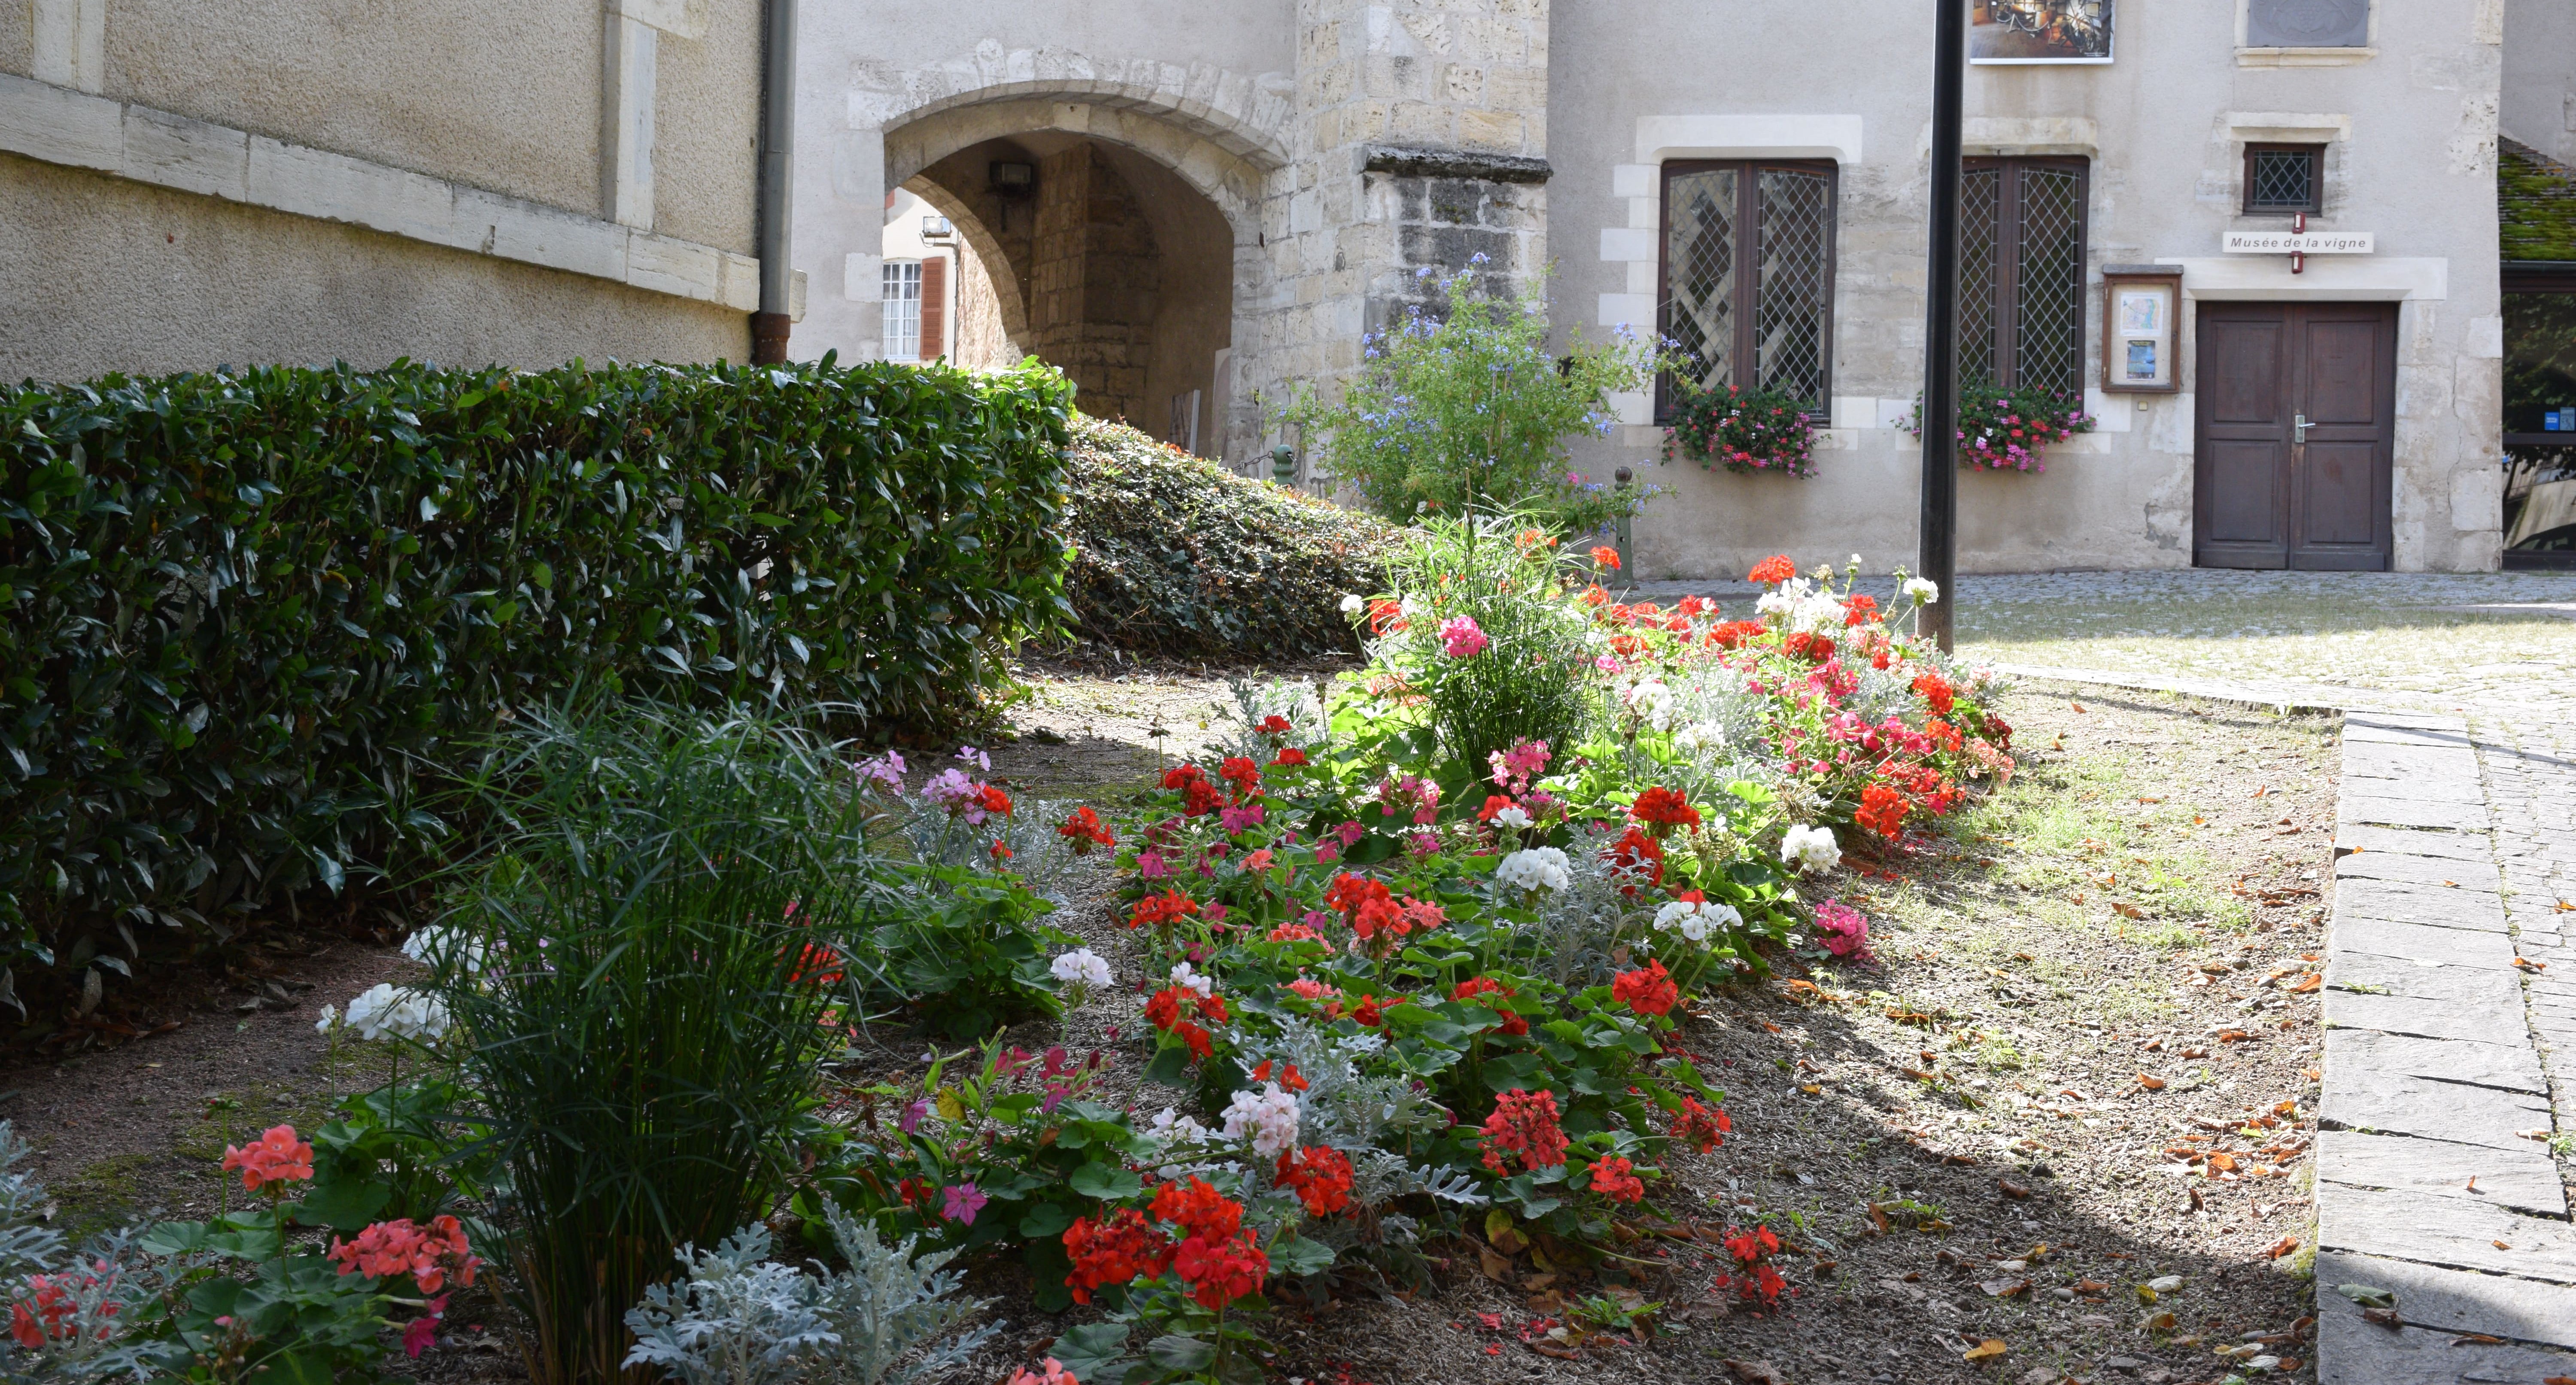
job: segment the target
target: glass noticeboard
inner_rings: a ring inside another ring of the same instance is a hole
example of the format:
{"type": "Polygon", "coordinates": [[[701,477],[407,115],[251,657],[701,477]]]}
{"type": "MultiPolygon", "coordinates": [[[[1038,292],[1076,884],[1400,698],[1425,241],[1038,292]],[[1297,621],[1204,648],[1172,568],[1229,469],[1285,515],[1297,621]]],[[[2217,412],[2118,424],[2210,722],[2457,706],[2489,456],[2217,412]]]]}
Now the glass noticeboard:
{"type": "Polygon", "coordinates": [[[2111,269],[2105,272],[2101,388],[2106,392],[2174,392],[2179,388],[2178,333],[2180,269],[2151,266],[2129,270],[2111,269]]]}

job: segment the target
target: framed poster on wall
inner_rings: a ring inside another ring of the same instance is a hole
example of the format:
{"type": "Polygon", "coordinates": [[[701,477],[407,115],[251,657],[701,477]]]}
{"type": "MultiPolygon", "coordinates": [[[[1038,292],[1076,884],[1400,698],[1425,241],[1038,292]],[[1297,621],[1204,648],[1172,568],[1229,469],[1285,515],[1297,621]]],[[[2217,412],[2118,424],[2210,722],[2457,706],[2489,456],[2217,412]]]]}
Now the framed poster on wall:
{"type": "Polygon", "coordinates": [[[2068,64],[2109,64],[2113,59],[2114,0],[1975,0],[1971,10],[1969,53],[1971,63],[1994,65],[2068,64]]]}
{"type": "Polygon", "coordinates": [[[2105,266],[2104,277],[2102,373],[2100,386],[2105,393],[2171,393],[2179,390],[2178,330],[2181,272],[2180,267],[2152,265],[2120,266],[2105,266]]]}

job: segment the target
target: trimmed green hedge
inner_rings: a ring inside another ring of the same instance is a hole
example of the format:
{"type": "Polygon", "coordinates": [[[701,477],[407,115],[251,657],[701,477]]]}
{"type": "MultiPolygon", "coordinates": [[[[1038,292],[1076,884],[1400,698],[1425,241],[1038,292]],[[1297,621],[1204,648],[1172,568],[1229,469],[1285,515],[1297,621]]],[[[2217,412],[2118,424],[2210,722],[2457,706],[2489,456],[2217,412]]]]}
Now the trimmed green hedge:
{"type": "Polygon", "coordinates": [[[445,744],[576,686],[713,702],[759,696],[848,705],[853,719],[918,725],[955,719],[1000,680],[1003,645],[1063,625],[1065,549],[1057,536],[1071,393],[1059,375],[1033,366],[1003,376],[828,362],[794,367],[571,366],[542,372],[283,368],[0,390],[0,965],[71,938],[77,962],[133,924],[208,925],[292,891],[379,869],[443,829],[420,808],[445,744]]]}
{"type": "Polygon", "coordinates": [[[1091,642],[1157,655],[1260,659],[1358,652],[1353,626],[1338,608],[1344,595],[1377,593],[1387,585],[1386,563],[1404,531],[1366,514],[1236,475],[1212,462],[1180,452],[1128,426],[1082,417],[1075,422],[1069,472],[1071,492],[1061,528],[1077,553],[1067,584],[1077,636],[1091,642]]]}

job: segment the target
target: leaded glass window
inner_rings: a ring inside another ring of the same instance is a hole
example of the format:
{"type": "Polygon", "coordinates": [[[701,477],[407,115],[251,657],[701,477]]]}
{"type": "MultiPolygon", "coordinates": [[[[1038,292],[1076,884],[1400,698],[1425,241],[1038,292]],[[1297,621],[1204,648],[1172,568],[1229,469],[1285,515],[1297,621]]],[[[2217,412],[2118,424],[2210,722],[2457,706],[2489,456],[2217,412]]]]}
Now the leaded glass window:
{"type": "Polygon", "coordinates": [[[1959,368],[1962,380],[1984,378],[2008,388],[2033,385],[2079,394],[2084,380],[2086,164],[2076,159],[1971,159],[1964,170],[1960,240],[1959,368]]]}
{"type": "MultiPolygon", "coordinates": [[[[1703,387],[1777,388],[1809,403],[1820,416],[1827,410],[1830,386],[1836,174],[1831,163],[1753,161],[1693,162],[1665,164],[1658,329],[1698,363],[1695,382],[1703,387]]],[[[1659,391],[1659,414],[1669,408],[1669,380],[1659,391]]]]}

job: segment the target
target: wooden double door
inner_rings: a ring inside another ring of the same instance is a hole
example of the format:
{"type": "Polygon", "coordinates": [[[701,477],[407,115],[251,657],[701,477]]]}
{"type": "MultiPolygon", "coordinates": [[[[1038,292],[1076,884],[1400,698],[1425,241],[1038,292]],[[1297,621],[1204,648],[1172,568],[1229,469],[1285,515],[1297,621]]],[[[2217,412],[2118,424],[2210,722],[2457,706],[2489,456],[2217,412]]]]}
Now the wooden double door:
{"type": "Polygon", "coordinates": [[[2330,570],[2387,570],[2390,566],[2397,310],[2395,304],[2202,302],[2198,308],[2196,428],[2195,563],[2207,567],[2330,570]]]}

